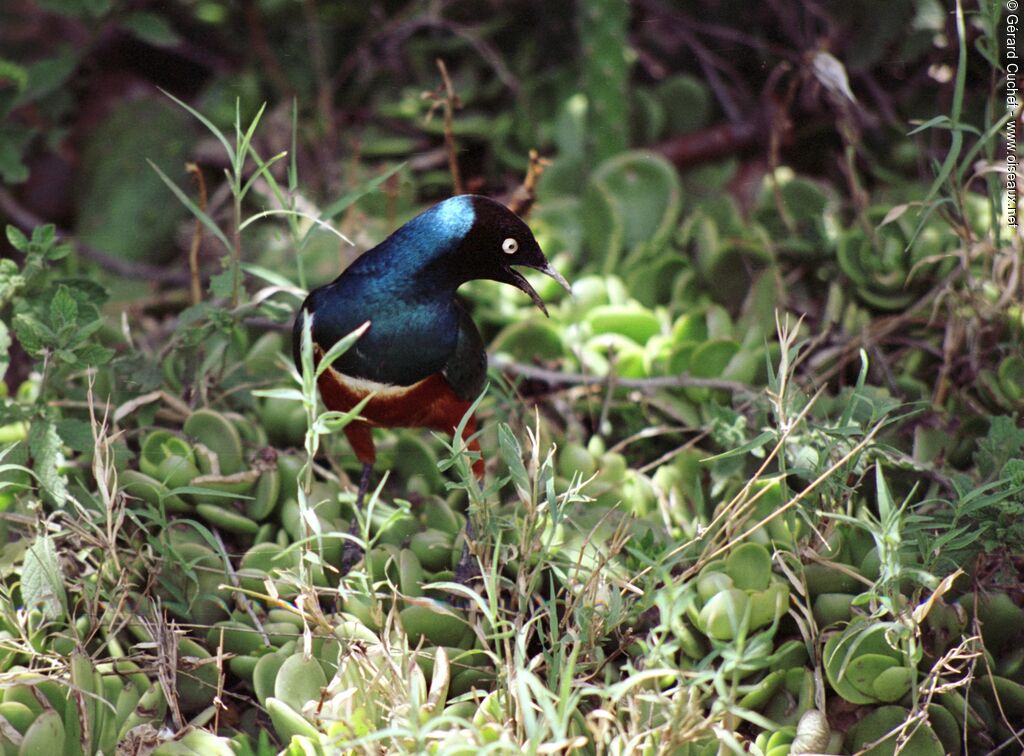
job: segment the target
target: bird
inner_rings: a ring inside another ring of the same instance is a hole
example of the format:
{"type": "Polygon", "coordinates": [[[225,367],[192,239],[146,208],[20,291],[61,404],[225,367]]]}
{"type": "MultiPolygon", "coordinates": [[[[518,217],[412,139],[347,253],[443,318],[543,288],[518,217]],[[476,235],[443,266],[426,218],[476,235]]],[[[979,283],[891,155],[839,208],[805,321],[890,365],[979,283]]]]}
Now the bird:
{"type": "MultiPolygon", "coordinates": [[[[323,371],[317,381],[322,404],[330,410],[348,412],[369,395],[357,418],[342,429],[362,467],[355,508],[361,508],[376,459],[373,427],[425,428],[452,434],[486,386],[487,357],[482,337],[455,291],[468,280],[491,279],[522,290],[545,315],[549,315],[545,303],[517,267],[530,268],[547,275],[569,292],[570,286],[546,258],[528,225],[503,204],[482,195],[464,194],[448,198],[414,217],[377,245],[360,256],[333,281],[310,292],[298,310],[293,327],[293,356],[300,372],[303,325],[309,319],[315,362],[328,352],[334,344],[363,325],[369,324],[352,346],[323,371]]],[[[462,435],[471,451],[479,452],[476,416],[468,418],[462,435]]],[[[478,455],[471,466],[478,480],[484,476],[484,461],[478,455]]],[[[353,560],[356,555],[346,554],[342,563],[353,560]]]]}

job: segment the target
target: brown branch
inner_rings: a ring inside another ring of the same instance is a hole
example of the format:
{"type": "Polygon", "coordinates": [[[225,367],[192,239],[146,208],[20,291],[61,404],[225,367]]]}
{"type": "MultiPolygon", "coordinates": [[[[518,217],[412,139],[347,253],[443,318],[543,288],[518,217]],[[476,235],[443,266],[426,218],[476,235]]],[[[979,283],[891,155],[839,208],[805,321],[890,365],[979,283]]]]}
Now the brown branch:
{"type": "Polygon", "coordinates": [[[450,171],[452,177],[454,194],[459,195],[465,193],[464,187],[457,159],[457,145],[454,132],[454,110],[463,107],[455,91],[445,64],[441,58],[437,58],[436,62],[442,79],[442,84],[436,91],[424,92],[423,97],[432,101],[426,117],[428,123],[435,112],[440,108],[444,113],[444,134],[450,171]]]}
{"type": "Polygon", "coordinates": [[[722,123],[692,132],[676,136],[653,146],[653,150],[661,154],[679,169],[684,169],[734,155],[761,145],[764,129],[756,116],[738,124],[722,123]]]}
{"type": "MultiPolygon", "coordinates": [[[[614,377],[615,387],[645,391],[674,388],[697,387],[747,393],[759,393],[759,388],[743,383],[722,379],[695,378],[687,375],[637,379],[614,377]]],[[[590,385],[599,386],[608,384],[611,379],[607,376],[598,377],[577,373],[566,373],[522,364],[501,356],[492,356],[490,360],[492,365],[506,372],[529,379],[543,381],[550,384],[564,386],[590,385]]]]}
{"type": "Polygon", "coordinates": [[[536,197],[536,185],[550,161],[539,156],[537,150],[531,149],[529,153],[529,164],[526,176],[523,181],[513,192],[507,204],[510,210],[518,216],[525,218],[534,204],[536,197]]]}
{"type": "MultiPolygon", "coordinates": [[[[188,275],[182,271],[165,269],[159,266],[125,260],[112,254],[95,248],[75,238],[72,233],[64,229],[57,228],[57,236],[62,241],[72,243],[77,253],[107,270],[127,278],[144,279],[159,283],[182,285],[188,282],[188,275]]],[[[22,231],[29,233],[36,227],[48,223],[21,205],[5,188],[0,188],[0,212],[22,231]]]]}
{"type": "MultiPolygon", "coordinates": [[[[198,253],[203,239],[203,222],[197,217],[195,221],[194,230],[189,252],[190,288],[192,304],[199,304],[202,299],[202,292],[198,253]]],[[[198,188],[198,200],[199,208],[203,213],[207,213],[207,191],[205,181],[201,170],[197,164],[190,162],[186,164],[186,171],[193,176],[198,188]]]]}

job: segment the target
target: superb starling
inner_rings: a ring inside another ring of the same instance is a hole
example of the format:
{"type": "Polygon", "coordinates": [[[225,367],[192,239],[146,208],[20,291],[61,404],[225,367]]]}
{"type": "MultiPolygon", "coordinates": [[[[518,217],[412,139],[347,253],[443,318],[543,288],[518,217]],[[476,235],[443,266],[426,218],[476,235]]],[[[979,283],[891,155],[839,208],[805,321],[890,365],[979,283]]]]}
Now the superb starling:
{"type": "MultiPolygon", "coordinates": [[[[334,281],[311,292],[300,309],[293,328],[293,352],[298,366],[304,313],[309,312],[316,360],[340,339],[368,321],[368,330],[319,377],[318,386],[326,408],[347,412],[370,393],[374,395],[344,431],[363,468],[356,502],[360,507],[376,457],[371,427],[420,427],[452,433],[485,386],[487,360],[483,340],[466,310],[456,297],[456,289],[473,279],[491,279],[521,288],[546,315],[544,302],[515,266],[533,268],[548,275],[568,290],[567,282],[548,262],[528,226],[505,206],[484,196],[460,195],[444,201],[410,220],[384,241],[361,256],[334,281]]],[[[463,433],[466,438],[476,433],[475,418],[470,418],[463,433]]],[[[483,476],[483,459],[476,460],[473,469],[478,478],[483,476]]],[[[479,445],[472,439],[468,448],[479,451],[479,445]]]]}

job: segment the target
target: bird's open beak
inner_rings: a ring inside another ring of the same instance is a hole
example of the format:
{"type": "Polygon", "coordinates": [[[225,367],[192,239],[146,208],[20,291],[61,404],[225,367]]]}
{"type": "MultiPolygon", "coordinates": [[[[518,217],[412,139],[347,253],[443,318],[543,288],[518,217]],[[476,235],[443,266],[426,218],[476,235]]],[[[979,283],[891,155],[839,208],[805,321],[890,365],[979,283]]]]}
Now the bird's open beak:
{"type": "MultiPolygon", "coordinates": [[[[548,312],[545,304],[539,295],[523,275],[513,269],[508,268],[513,285],[520,289],[529,296],[537,307],[548,317],[548,312]]],[[[571,291],[570,286],[561,274],[553,268],[549,262],[545,261],[543,265],[522,264],[522,267],[529,267],[547,275],[553,279],[567,291],[571,291]]]]}

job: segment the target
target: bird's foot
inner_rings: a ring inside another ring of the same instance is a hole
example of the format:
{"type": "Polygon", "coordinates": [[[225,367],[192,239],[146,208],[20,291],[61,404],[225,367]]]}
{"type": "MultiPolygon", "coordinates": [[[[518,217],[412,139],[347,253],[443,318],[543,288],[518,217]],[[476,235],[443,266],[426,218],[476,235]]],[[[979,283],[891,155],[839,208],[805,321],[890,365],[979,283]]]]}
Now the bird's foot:
{"type": "MultiPolygon", "coordinates": [[[[472,591],[480,593],[483,586],[483,575],[480,568],[479,562],[470,548],[472,528],[468,526],[462,537],[462,552],[454,571],[454,581],[472,591]]],[[[459,593],[452,593],[448,600],[454,608],[464,611],[468,611],[474,602],[467,597],[459,593]]]]}
{"type": "MultiPolygon", "coordinates": [[[[358,538],[361,534],[358,520],[354,511],[348,534],[353,537],[344,539],[342,554],[338,565],[338,569],[341,575],[347,575],[351,570],[364,556],[364,549],[360,546],[358,538]]],[[[354,507],[356,511],[361,510],[369,485],[370,476],[372,471],[372,463],[364,463],[361,474],[354,507]]]]}
{"type": "Polygon", "coordinates": [[[480,570],[478,562],[469,549],[469,544],[468,539],[464,542],[462,553],[454,572],[454,577],[455,581],[462,585],[472,589],[474,584],[478,581],[482,580],[482,574],[480,570]]]}

